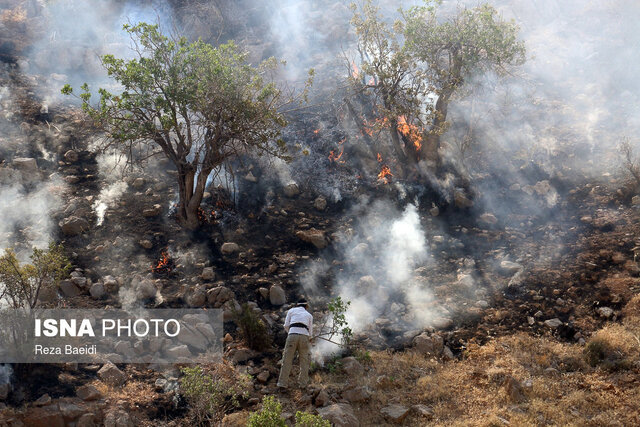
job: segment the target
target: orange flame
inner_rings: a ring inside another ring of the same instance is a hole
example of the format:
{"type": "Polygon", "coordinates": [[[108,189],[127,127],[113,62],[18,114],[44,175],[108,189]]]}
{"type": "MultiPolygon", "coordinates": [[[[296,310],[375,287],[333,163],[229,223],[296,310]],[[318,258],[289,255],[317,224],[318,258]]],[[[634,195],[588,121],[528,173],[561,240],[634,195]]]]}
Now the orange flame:
{"type": "Polygon", "coordinates": [[[160,259],[155,266],[153,264],[151,268],[152,270],[153,271],[159,273],[167,273],[171,271],[171,259],[168,253],[166,250],[161,252],[161,257],[160,259]]]}
{"type": "Polygon", "coordinates": [[[393,175],[390,169],[387,165],[383,165],[381,170],[379,174],[378,175],[378,180],[382,181],[386,184],[388,184],[393,175]]]}
{"type": "Polygon", "coordinates": [[[313,130],[314,135],[315,134],[318,134],[320,131],[319,127],[318,129],[313,130]]]}
{"type": "Polygon", "coordinates": [[[379,154],[381,153],[377,153],[377,160],[378,162],[382,162],[382,160],[383,160],[381,155],[379,154]]]}
{"type": "Polygon", "coordinates": [[[344,145],[343,145],[346,140],[346,136],[338,143],[340,146],[340,151],[337,155],[334,150],[331,150],[328,159],[333,162],[340,163],[345,163],[344,160],[340,160],[344,152],[344,145]]]}
{"type": "Polygon", "coordinates": [[[407,123],[406,119],[404,115],[398,117],[398,122],[397,127],[398,131],[409,139],[414,145],[417,151],[421,150],[422,144],[422,129],[415,125],[407,123]]]}

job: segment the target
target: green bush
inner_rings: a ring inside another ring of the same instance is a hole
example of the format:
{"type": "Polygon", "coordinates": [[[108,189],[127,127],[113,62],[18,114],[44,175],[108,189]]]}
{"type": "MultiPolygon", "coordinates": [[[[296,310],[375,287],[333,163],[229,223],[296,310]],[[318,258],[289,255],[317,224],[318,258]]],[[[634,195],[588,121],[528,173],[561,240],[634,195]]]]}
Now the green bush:
{"type": "Polygon", "coordinates": [[[615,371],[629,369],[632,365],[622,352],[600,337],[596,337],[588,342],[584,350],[584,354],[585,360],[590,366],[594,367],[599,366],[604,369],[610,371],[615,371]]]}
{"type": "Polygon", "coordinates": [[[249,384],[247,377],[232,378],[209,374],[199,366],[182,368],[183,376],[180,380],[180,391],[189,405],[193,416],[198,425],[209,425],[215,421],[220,421],[228,410],[239,406],[240,397],[246,398],[248,394],[249,384]]]}
{"type": "Polygon", "coordinates": [[[234,320],[239,327],[243,339],[248,347],[257,351],[262,351],[268,348],[271,344],[271,336],[265,324],[264,323],[248,304],[244,303],[239,311],[233,307],[232,312],[234,320]]]}
{"type": "Polygon", "coordinates": [[[320,416],[311,414],[305,412],[297,411],[295,417],[296,427],[331,427],[331,423],[320,416]]]}
{"type": "Polygon", "coordinates": [[[272,396],[264,396],[262,404],[262,410],[252,413],[248,420],[247,427],[285,427],[286,425],[284,418],[282,418],[282,407],[279,401],[272,396]]]}

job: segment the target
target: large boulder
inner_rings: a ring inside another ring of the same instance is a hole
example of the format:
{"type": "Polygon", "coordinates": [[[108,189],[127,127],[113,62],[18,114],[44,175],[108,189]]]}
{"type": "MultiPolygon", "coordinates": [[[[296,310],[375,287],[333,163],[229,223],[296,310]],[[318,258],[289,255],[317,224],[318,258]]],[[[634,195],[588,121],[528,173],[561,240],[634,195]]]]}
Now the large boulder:
{"type": "Polygon", "coordinates": [[[98,377],[105,383],[114,386],[121,386],[126,382],[127,376],[119,369],[112,363],[108,362],[97,372],[98,377]]]}
{"type": "Polygon", "coordinates": [[[221,247],[221,251],[223,255],[230,255],[240,251],[240,249],[238,244],[233,242],[225,242],[221,247]]]}
{"type": "Polygon", "coordinates": [[[279,306],[286,304],[286,296],[284,290],[278,285],[272,285],[269,291],[269,298],[272,305],[279,306]]]}
{"type": "Polygon", "coordinates": [[[323,418],[329,421],[336,427],[359,427],[360,423],[354,413],[351,405],[343,403],[338,403],[317,409],[319,415],[323,418]]]}
{"type": "Polygon", "coordinates": [[[368,400],[372,394],[370,390],[366,387],[362,386],[363,387],[357,387],[347,390],[342,393],[342,397],[348,401],[353,403],[354,402],[362,402],[368,400]]]}
{"type": "Polygon", "coordinates": [[[325,248],[327,246],[327,242],[324,231],[319,230],[312,228],[308,230],[300,230],[296,232],[296,236],[303,241],[313,244],[316,248],[321,249],[325,248]]]}
{"type": "Polygon", "coordinates": [[[415,337],[413,341],[414,347],[420,353],[432,356],[440,356],[444,349],[444,342],[442,337],[436,334],[430,335],[425,332],[415,337]]]}
{"type": "Polygon", "coordinates": [[[75,297],[81,294],[81,290],[73,283],[69,280],[64,280],[59,283],[60,289],[64,296],[69,297],[75,297]]]}
{"type": "Polygon", "coordinates": [[[384,418],[388,421],[395,424],[401,424],[410,412],[411,409],[399,404],[391,404],[381,409],[381,412],[384,418]]]}
{"type": "Polygon", "coordinates": [[[207,300],[209,304],[214,308],[219,308],[223,306],[227,301],[234,300],[235,296],[232,290],[226,287],[222,286],[218,286],[208,290],[207,293],[207,300]]]}
{"type": "Polygon", "coordinates": [[[69,236],[75,236],[80,234],[86,231],[90,228],[88,221],[82,218],[75,216],[70,217],[66,218],[59,224],[61,228],[64,235],[69,236]]]}
{"type": "Polygon", "coordinates": [[[146,209],[144,209],[142,213],[144,217],[145,217],[149,218],[158,216],[162,212],[162,208],[160,204],[154,204],[152,208],[146,209]]]}
{"type": "Polygon", "coordinates": [[[284,194],[288,197],[292,198],[300,194],[300,190],[297,184],[295,183],[289,183],[291,184],[287,184],[284,188],[284,194]]]}
{"type": "Polygon", "coordinates": [[[96,400],[102,397],[102,395],[98,389],[95,386],[88,384],[81,386],[76,389],[76,393],[79,398],[85,401],[89,401],[96,400]]]}
{"type": "Polygon", "coordinates": [[[13,158],[12,164],[14,168],[28,174],[38,172],[38,167],[35,158],[13,158]]]}

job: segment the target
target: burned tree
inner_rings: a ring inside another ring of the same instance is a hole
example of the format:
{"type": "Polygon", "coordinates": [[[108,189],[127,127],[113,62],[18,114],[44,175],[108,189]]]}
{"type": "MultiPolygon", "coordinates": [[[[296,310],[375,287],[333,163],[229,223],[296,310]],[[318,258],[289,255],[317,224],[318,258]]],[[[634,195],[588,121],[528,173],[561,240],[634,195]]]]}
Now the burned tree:
{"type": "MultiPolygon", "coordinates": [[[[287,124],[282,111],[283,106],[306,97],[306,90],[294,97],[291,91],[286,91],[275,84],[271,75],[278,65],[274,57],[255,67],[247,63],[247,53],[242,52],[232,41],[215,47],[199,40],[190,44],[185,38],[169,37],[162,34],[157,25],[141,24],[124,26],[134,43],[136,58],[127,61],[108,54],[101,58],[107,74],[124,88],[120,94],[113,94],[104,89],[99,90],[100,98],[97,105],[92,105],[89,87],[85,84],[80,95],[84,111],[105,131],[108,137],[105,147],[121,150],[132,163],[161,154],[171,161],[177,170],[179,193],[178,218],[189,230],[199,227],[198,212],[209,176],[231,167],[229,161],[244,153],[255,152],[287,159],[286,148],[280,136],[281,129],[287,124]]],[[[72,94],[72,88],[68,84],[61,90],[65,94],[72,94]]],[[[311,76],[306,87],[311,84],[311,76]]]]}
{"type": "Polygon", "coordinates": [[[518,28],[514,23],[503,20],[492,6],[485,4],[469,9],[459,9],[455,15],[443,20],[437,14],[437,7],[429,1],[427,6],[412,8],[404,14],[404,34],[406,41],[405,46],[410,55],[416,60],[420,69],[424,71],[424,76],[436,103],[428,103],[424,112],[424,118],[428,126],[428,130],[422,150],[427,160],[440,164],[440,138],[447,128],[447,116],[449,104],[471,76],[492,72],[503,75],[510,67],[524,64],[525,56],[524,43],[517,40],[518,28]]]}
{"type": "Polygon", "coordinates": [[[356,95],[366,97],[371,104],[378,126],[388,129],[395,155],[402,163],[413,165],[425,159],[437,168],[441,165],[440,138],[447,128],[447,116],[449,104],[472,76],[490,72],[501,74],[513,66],[523,64],[525,56],[524,44],[517,40],[518,27],[513,23],[502,20],[493,7],[485,4],[471,9],[460,9],[454,14],[444,19],[437,14],[439,2],[427,1],[425,6],[412,8],[402,13],[401,19],[395,22],[392,28],[381,20],[377,8],[368,0],[359,12],[353,5],[354,15],[352,21],[358,40],[357,49],[361,57],[361,71],[352,74],[350,79],[356,95]]]}

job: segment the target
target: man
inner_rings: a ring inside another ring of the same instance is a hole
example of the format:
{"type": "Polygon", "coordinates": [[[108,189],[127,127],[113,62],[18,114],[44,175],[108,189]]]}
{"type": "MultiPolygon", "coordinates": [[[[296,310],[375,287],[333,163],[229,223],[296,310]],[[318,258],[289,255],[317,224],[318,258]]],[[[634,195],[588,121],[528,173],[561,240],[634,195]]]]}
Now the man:
{"type": "Polygon", "coordinates": [[[283,354],[281,369],[277,385],[280,390],[286,390],[288,387],[289,377],[296,350],[299,355],[300,364],[299,385],[304,388],[309,382],[308,374],[310,362],[310,341],[313,331],[313,317],[308,311],[308,302],[303,299],[287,312],[284,327],[288,334],[283,354]]]}

